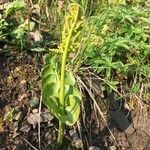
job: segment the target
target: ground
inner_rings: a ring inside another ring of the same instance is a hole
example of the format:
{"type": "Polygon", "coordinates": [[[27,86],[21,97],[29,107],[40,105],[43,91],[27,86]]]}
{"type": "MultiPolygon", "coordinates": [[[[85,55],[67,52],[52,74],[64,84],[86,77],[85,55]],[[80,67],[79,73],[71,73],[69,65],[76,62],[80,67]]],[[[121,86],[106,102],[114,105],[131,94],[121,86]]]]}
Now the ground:
{"type": "MultiPolygon", "coordinates": [[[[25,52],[20,53],[15,53],[10,56],[7,56],[3,54],[0,54],[0,150],[11,150],[15,149],[19,150],[28,149],[39,149],[40,146],[42,150],[49,149],[53,149],[56,141],[57,131],[58,124],[56,119],[50,114],[46,107],[42,105],[41,112],[41,118],[38,114],[39,109],[39,105],[41,101],[40,88],[40,72],[43,64],[43,60],[42,56],[35,55],[25,52]],[[40,125],[40,132],[38,129],[38,122],[39,118],[41,122],[40,125]],[[39,145],[39,136],[41,141],[40,145],[39,145]]],[[[89,93],[85,91],[85,95],[82,106],[82,111],[79,122],[73,127],[67,127],[65,135],[65,144],[68,148],[63,149],[83,149],[88,150],[90,146],[96,146],[92,148],[96,150],[96,147],[103,150],[108,149],[113,150],[117,149],[132,150],[150,150],[150,109],[148,105],[142,102],[140,106],[130,112],[125,110],[112,110],[107,107],[107,111],[103,110],[104,117],[107,118],[106,122],[102,119],[95,107],[95,105],[89,97],[89,93]],[[109,130],[112,130],[113,138],[109,131],[109,130]],[[114,141],[115,138],[116,144],[114,141]]]]}

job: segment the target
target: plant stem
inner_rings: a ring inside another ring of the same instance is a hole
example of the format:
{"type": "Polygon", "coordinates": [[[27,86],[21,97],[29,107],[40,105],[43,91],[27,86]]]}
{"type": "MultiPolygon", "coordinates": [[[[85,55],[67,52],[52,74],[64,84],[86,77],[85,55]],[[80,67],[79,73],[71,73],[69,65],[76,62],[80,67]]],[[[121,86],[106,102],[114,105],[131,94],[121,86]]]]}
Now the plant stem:
{"type": "MultiPolygon", "coordinates": [[[[74,21],[72,25],[70,30],[68,29],[69,30],[69,34],[66,40],[65,49],[64,47],[62,59],[61,70],[60,88],[60,98],[59,96],[60,102],[60,107],[64,108],[63,109],[64,112],[65,110],[65,98],[64,100],[65,96],[65,74],[67,59],[68,52],[69,48],[72,35],[74,27],[75,27],[77,21],[79,9],[79,7],[76,15],[74,19],[74,21]]],[[[59,131],[57,140],[58,146],[59,147],[61,147],[62,141],[63,140],[63,136],[64,132],[65,124],[60,121],[59,122],[59,131]]]]}
{"type": "Polygon", "coordinates": [[[57,142],[57,150],[60,150],[61,148],[62,143],[63,139],[64,130],[65,124],[60,121],[59,122],[59,128],[57,142]]]}
{"type": "Polygon", "coordinates": [[[65,48],[63,52],[62,61],[61,70],[61,74],[60,89],[60,103],[62,106],[64,110],[65,107],[64,95],[65,87],[65,72],[67,59],[68,51],[70,44],[71,38],[73,31],[74,28],[76,24],[78,16],[78,13],[77,13],[73,23],[69,32],[69,34],[66,41],[65,48]]]}

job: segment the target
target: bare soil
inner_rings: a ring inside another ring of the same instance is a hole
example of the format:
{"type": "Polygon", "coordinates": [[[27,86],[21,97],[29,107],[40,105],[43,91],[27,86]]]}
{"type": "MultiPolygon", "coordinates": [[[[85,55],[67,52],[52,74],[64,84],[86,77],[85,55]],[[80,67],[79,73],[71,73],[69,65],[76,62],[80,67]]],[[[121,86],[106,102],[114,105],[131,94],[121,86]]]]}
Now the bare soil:
{"type": "MultiPolygon", "coordinates": [[[[39,149],[38,127],[36,117],[37,112],[38,112],[41,95],[40,94],[40,72],[43,64],[43,60],[41,56],[32,56],[31,54],[23,53],[18,53],[10,56],[0,55],[0,150],[8,150],[39,149]],[[4,116],[7,118],[5,121],[1,121],[4,116]],[[13,110],[13,113],[7,113],[11,110],[13,110]],[[12,118],[7,116],[12,115],[12,118]]],[[[107,117],[107,124],[109,128],[112,132],[117,144],[114,141],[106,125],[101,118],[97,111],[95,110],[93,102],[89,98],[85,98],[82,105],[82,111],[80,119],[76,126],[72,127],[66,127],[65,141],[64,145],[70,148],[63,148],[66,149],[83,149],[88,150],[90,146],[98,147],[103,150],[108,149],[113,150],[117,149],[132,150],[150,150],[150,107],[146,104],[142,103],[142,105],[130,112],[122,110],[113,110],[107,109],[107,112],[104,112],[104,116],[107,117]],[[75,137],[72,136],[71,132],[75,133],[75,137]],[[83,147],[81,146],[83,142],[83,147]]],[[[57,120],[50,115],[50,113],[45,113],[49,111],[42,104],[42,108],[41,113],[46,114],[47,119],[41,121],[40,137],[41,139],[41,150],[53,149],[56,141],[57,131],[57,120]]]]}

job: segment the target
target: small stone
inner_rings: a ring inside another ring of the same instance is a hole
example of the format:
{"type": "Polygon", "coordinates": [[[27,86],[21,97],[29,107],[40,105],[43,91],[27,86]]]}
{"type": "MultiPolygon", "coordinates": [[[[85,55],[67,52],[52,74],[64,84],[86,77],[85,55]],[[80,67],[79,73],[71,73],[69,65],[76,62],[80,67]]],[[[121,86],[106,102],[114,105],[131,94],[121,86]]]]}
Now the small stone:
{"type": "Polygon", "coordinates": [[[74,146],[78,149],[82,149],[82,144],[83,146],[81,139],[77,139],[79,140],[74,141],[74,146]]]}
{"type": "Polygon", "coordinates": [[[31,128],[29,125],[23,125],[20,129],[20,131],[25,132],[29,132],[31,128]]]}
{"type": "Polygon", "coordinates": [[[89,146],[89,150],[102,150],[100,148],[95,146],[91,146],[90,148],[89,146]]]}
{"type": "Polygon", "coordinates": [[[43,37],[40,32],[40,31],[37,30],[33,32],[30,32],[30,35],[32,39],[36,42],[41,41],[43,41],[43,37]]]}
{"type": "Polygon", "coordinates": [[[27,119],[29,124],[32,124],[34,128],[35,126],[36,128],[36,126],[40,120],[41,123],[42,121],[41,115],[39,118],[39,113],[33,113],[35,114],[30,114],[30,115],[27,119]]]}
{"type": "Polygon", "coordinates": [[[23,80],[20,82],[20,84],[24,84],[28,81],[24,80],[23,80]]]}
{"type": "Polygon", "coordinates": [[[53,125],[49,123],[51,122],[50,121],[54,118],[49,111],[41,112],[39,117],[39,114],[38,109],[33,109],[32,112],[27,119],[29,124],[31,124],[35,127],[39,122],[48,122],[51,127],[53,125]]]}
{"type": "Polygon", "coordinates": [[[27,98],[27,94],[25,93],[23,94],[18,97],[18,101],[22,101],[23,99],[27,98]]]}
{"type": "Polygon", "coordinates": [[[20,108],[18,107],[13,108],[15,109],[15,112],[19,112],[20,110],[20,108]]]}
{"type": "Polygon", "coordinates": [[[18,122],[16,122],[18,121],[14,122],[13,126],[14,130],[15,133],[18,129],[18,122]]]}
{"type": "Polygon", "coordinates": [[[110,146],[109,149],[110,150],[117,150],[116,146],[112,145],[114,146],[110,146]]]}
{"type": "Polygon", "coordinates": [[[52,140],[52,136],[50,132],[48,132],[45,134],[45,139],[46,137],[47,141],[52,140]]]}
{"type": "Polygon", "coordinates": [[[14,119],[18,121],[19,120],[21,120],[23,116],[22,112],[21,111],[17,113],[14,119]]]}
{"type": "Polygon", "coordinates": [[[70,130],[69,133],[73,141],[73,145],[78,149],[82,149],[82,142],[78,135],[78,133],[74,130],[70,130]]]}
{"type": "Polygon", "coordinates": [[[26,148],[25,144],[19,144],[21,143],[17,144],[15,149],[18,150],[25,150],[26,149],[25,146],[26,148]]]}
{"type": "Polygon", "coordinates": [[[34,113],[38,113],[38,109],[33,109],[32,112],[34,113]]]}
{"type": "Polygon", "coordinates": [[[20,133],[14,132],[13,134],[13,138],[17,137],[19,134],[20,133]]]}
{"type": "Polygon", "coordinates": [[[47,122],[51,121],[54,117],[52,116],[50,112],[44,111],[46,112],[41,113],[42,120],[43,122],[47,122]]]}
{"type": "Polygon", "coordinates": [[[78,133],[74,130],[70,130],[69,133],[72,139],[75,140],[79,139],[78,133]]]}

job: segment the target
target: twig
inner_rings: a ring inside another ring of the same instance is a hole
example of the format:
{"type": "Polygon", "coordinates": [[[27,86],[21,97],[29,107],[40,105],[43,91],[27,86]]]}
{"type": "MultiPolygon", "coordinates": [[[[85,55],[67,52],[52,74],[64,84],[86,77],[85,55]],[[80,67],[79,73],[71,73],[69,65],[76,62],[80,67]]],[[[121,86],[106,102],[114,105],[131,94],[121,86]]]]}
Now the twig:
{"type": "Polygon", "coordinates": [[[39,149],[41,149],[41,135],[40,132],[41,134],[40,127],[40,122],[41,118],[40,120],[41,116],[41,108],[42,100],[42,96],[40,99],[39,108],[38,121],[38,139],[39,143],[38,141],[39,145],[39,149]]]}
{"type": "Polygon", "coordinates": [[[119,148],[119,146],[111,130],[108,125],[106,120],[103,114],[103,113],[98,105],[97,101],[95,99],[93,94],[92,93],[80,78],[81,77],[77,76],[77,79],[83,86],[89,94],[91,98],[95,104],[96,107],[99,113],[103,119],[105,123],[107,128],[108,128],[108,130],[110,133],[114,141],[118,148],[119,148]]]}
{"type": "Polygon", "coordinates": [[[35,150],[39,150],[35,147],[28,141],[20,135],[19,135],[21,138],[23,140],[31,147],[35,150]]]}
{"type": "MultiPolygon", "coordinates": [[[[104,82],[108,85],[110,85],[109,82],[102,78],[101,78],[92,72],[91,72],[88,70],[90,74],[96,77],[95,79],[97,79],[104,82]]],[[[122,97],[122,94],[115,88],[114,87],[114,91],[118,93],[117,94],[121,97],[122,97]]],[[[88,68],[88,67],[87,66],[87,68],[88,68]]]]}
{"type": "MultiPolygon", "coordinates": [[[[35,147],[27,140],[22,136],[20,134],[16,135],[18,136],[29,145],[29,146],[35,150],[39,150],[35,147]]],[[[14,131],[8,130],[3,130],[0,132],[7,132],[11,134],[14,134],[14,131]]]]}

